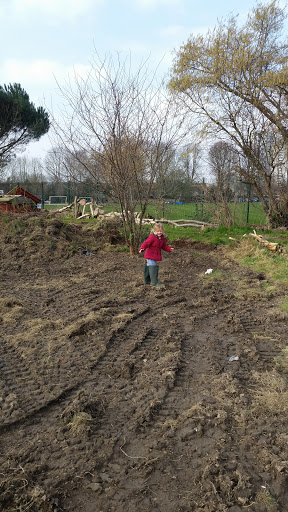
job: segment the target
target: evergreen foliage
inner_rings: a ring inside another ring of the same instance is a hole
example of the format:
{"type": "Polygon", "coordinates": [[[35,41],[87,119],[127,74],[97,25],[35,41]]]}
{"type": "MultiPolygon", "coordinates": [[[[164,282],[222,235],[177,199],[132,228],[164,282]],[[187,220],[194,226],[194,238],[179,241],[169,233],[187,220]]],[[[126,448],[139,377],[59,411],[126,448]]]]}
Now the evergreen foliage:
{"type": "Polygon", "coordinates": [[[23,148],[32,140],[39,140],[41,136],[48,132],[50,125],[48,113],[41,106],[36,108],[34,104],[30,101],[29,96],[26,91],[22,88],[20,84],[13,84],[0,86],[0,165],[4,165],[11,157],[15,151],[23,148]]]}

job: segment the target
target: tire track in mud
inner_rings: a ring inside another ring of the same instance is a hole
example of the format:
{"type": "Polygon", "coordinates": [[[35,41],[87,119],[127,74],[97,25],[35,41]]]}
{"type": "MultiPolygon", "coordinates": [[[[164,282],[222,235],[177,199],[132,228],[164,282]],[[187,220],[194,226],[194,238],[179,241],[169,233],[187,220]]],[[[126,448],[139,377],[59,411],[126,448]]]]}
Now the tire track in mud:
{"type": "MultiPolygon", "coordinates": [[[[155,401],[147,399],[147,411],[135,425],[127,428],[123,437],[124,428],[119,429],[119,435],[111,450],[111,458],[100,461],[96,473],[108,476],[110,481],[101,480],[98,475],[95,480],[101,483],[101,497],[88,496],[99,510],[107,510],[107,499],[109,499],[109,511],[138,511],[162,510],[161,503],[165,503],[166,512],[178,510],[225,510],[229,507],[247,507],[258,512],[258,506],[252,508],[259,488],[266,483],[259,474],[259,463],[255,452],[250,448],[248,435],[247,452],[243,453],[243,440],[241,436],[246,434],[240,410],[250,404],[249,392],[253,392],[254,386],[251,374],[257,364],[257,371],[266,371],[274,366],[274,359],[279,353],[274,342],[266,331],[260,314],[256,315],[243,303],[242,312],[238,304],[230,326],[227,318],[237,301],[227,296],[224,302],[222,296],[218,307],[218,290],[205,288],[204,297],[199,295],[200,286],[194,285],[185,288],[189,295],[176,298],[166,296],[166,308],[175,308],[176,317],[174,331],[177,335],[180,351],[177,366],[172,368],[173,377],[162,385],[162,391],[155,401]],[[125,468],[125,478],[119,476],[119,465],[125,468]],[[196,299],[196,307],[191,300],[191,295],[196,299]],[[193,315],[186,317],[190,307],[193,315]],[[229,361],[233,355],[240,358],[229,361]],[[170,507],[167,502],[167,494],[170,498],[170,507]]],[[[138,354],[140,361],[146,360],[145,341],[139,349],[138,354]]],[[[134,367],[129,376],[133,379],[136,372],[134,367]]]]}
{"type": "Polygon", "coordinates": [[[49,391],[47,397],[47,391],[41,391],[39,383],[36,376],[32,373],[29,366],[17,352],[17,349],[12,346],[3,339],[0,345],[0,372],[1,398],[1,421],[0,428],[10,425],[22,418],[31,410],[35,407],[35,400],[38,404],[39,408],[49,400],[50,396],[49,391]]]}
{"type": "MultiPolygon", "coordinates": [[[[91,367],[91,374],[71,389],[67,389],[56,398],[42,406],[36,407],[26,415],[2,426],[2,466],[9,471],[5,460],[14,460],[8,446],[5,442],[6,435],[10,440],[14,429],[17,439],[18,426],[25,430],[29,446],[29,450],[23,448],[20,440],[14,442],[14,446],[18,444],[17,459],[25,460],[25,471],[29,472],[37,460],[42,468],[42,476],[37,478],[38,483],[49,488],[49,495],[53,494],[53,487],[66,484],[73,475],[96,470],[95,466],[101,466],[114,455],[117,442],[122,441],[130,422],[132,430],[149,418],[157,403],[162,400],[163,384],[155,382],[155,368],[152,372],[151,378],[154,382],[154,396],[145,393],[146,376],[145,365],[149,366],[150,361],[157,361],[157,339],[165,336],[160,328],[154,326],[152,320],[146,319],[151,307],[140,307],[128,323],[111,336],[104,354],[91,367]],[[80,413],[90,414],[90,421],[87,430],[73,433],[73,417],[80,413]],[[42,462],[43,454],[45,454],[46,463],[42,462]],[[50,427],[54,424],[54,430],[50,427]],[[46,425],[50,425],[48,431],[46,425]]],[[[173,303],[173,299],[168,298],[167,303],[170,308],[173,303]]],[[[162,306],[158,312],[162,316],[162,306]]]]}
{"type": "Polygon", "coordinates": [[[280,348],[277,345],[277,336],[275,336],[273,322],[270,321],[268,333],[267,331],[265,323],[261,317],[259,319],[249,312],[246,316],[242,315],[239,317],[240,323],[244,330],[246,332],[252,336],[254,345],[255,345],[255,350],[259,357],[263,361],[266,371],[270,368],[275,366],[275,360],[281,352],[280,348]],[[257,328],[260,326],[260,329],[257,328]]]}
{"type": "MultiPolygon", "coordinates": [[[[0,417],[0,429],[4,429],[31,417],[39,411],[49,408],[81,386],[87,377],[82,375],[80,380],[76,378],[71,386],[63,385],[69,381],[69,373],[64,371],[63,378],[58,382],[59,376],[51,373],[50,382],[43,383],[43,373],[36,371],[40,369],[31,367],[31,362],[23,357],[21,348],[3,340],[0,346],[0,380],[1,386],[0,417]]],[[[70,304],[68,311],[70,315],[77,312],[75,319],[79,318],[79,311],[73,301],[68,300],[71,295],[74,299],[74,291],[58,290],[49,290],[41,297],[43,304],[51,306],[57,318],[59,305],[64,302],[70,304]]],[[[135,310],[134,304],[129,307],[129,303],[118,303],[117,297],[110,297],[103,300],[101,296],[101,290],[88,290],[86,305],[90,304],[91,310],[110,308],[135,310]],[[100,296],[99,302],[95,301],[100,296]]],[[[98,364],[98,359],[95,364],[90,364],[88,370],[92,371],[98,364]]],[[[41,349],[39,345],[37,357],[41,358],[41,349]]],[[[150,309],[145,307],[139,317],[150,309]]],[[[81,350],[85,359],[85,345],[81,350]]],[[[108,341],[108,345],[113,343],[113,336],[108,341]]],[[[24,289],[24,299],[27,298],[24,289]]],[[[22,345],[26,345],[24,340],[22,345]]],[[[114,270],[109,269],[110,273],[114,270]]]]}
{"type": "MultiPolygon", "coordinates": [[[[76,394],[81,386],[85,386],[85,382],[91,381],[91,376],[87,375],[79,381],[63,389],[57,390],[57,385],[53,387],[50,394],[47,389],[40,388],[40,383],[35,375],[33,375],[30,368],[25,362],[15,347],[3,341],[0,347],[0,377],[2,400],[0,404],[1,408],[1,420],[0,429],[4,429],[15,424],[26,420],[40,412],[47,411],[61,400],[71,397],[76,394]]],[[[113,333],[108,340],[106,346],[104,354],[99,357],[97,361],[89,365],[89,372],[92,373],[101,369],[105,362],[110,360],[115,361],[111,354],[118,344],[123,335],[121,326],[118,333],[113,333]]],[[[131,320],[133,323],[143,316],[148,313],[149,309],[145,307],[136,312],[131,320]]],[[[124,329],[129,327],[130,319],[124,329]]]]}
{"type": "MultiPolygon", "coordinates": [[[[161,499],[168,491],[170,495],[175,495],[175,499],[170,510],[181,510],[191,493],[199,465],[203,464],[204,459],[209,460],[209,452],[214,451],[217,436],[210,434],[217,422],[217,414],[214,408],[211,412],[211,405],[217,402],[206,391],[207,386],[203,380],[203,372],[207,378],[211,374],[212,357],[207,359],[207,353],[205,345],[206,340],[213,334],[218,320],[210,314],[210,320],[206,323],[204,331],[201,321],[194,321],[193,328],[193,337],[186,335],[184,328],[180,334],[181,323],[177,323],[178,336],[181,340],[180,355],[174,377],[166,386],[162,401],[159,402],[146,422],[142,423],[135,433],[131,432],[129,438],[120,440],[114,451],[122,462],[126,467],[126,480],[119,484],[120,489],[115,496],[115,511],[118,504],[118,510],[125,510],[119,504],[124,499],[130,503],[130,510],[136,509],[141,510],[158,510],[157,502],[161,503],[161,499]],[[199,448],[194,457],[185,464],[186,450],[186,445],[193,443],[196,437],[199,448]],[[177,465],[181,466],[183,478],[176,481],[174,474],[180,474],[176,470],[177,465]],[[139,499],[134,497],[143,495],[143,509],[139,503],[139,499]],[[203,366],[203,357],[205,353],[206,359],[203,366]],[[184,496],[183,500],[178,497],[184,496]],[[207,411],[205,401],[208,406],[207,411]]],[[[113,466],[107,466],[102,470],[110,473],[112,481],[118,476],[113,474],[113,466]]],[[[221,436],[228,437],[221,428],[221,436]]],[[[106,506],[100,500],[99,507],[106,506]]],[[[201,475],[200,471],[199,481],[202,486],[201,475]]]]}
{"type": "MultiPolygon", "coordinates": [[[[120,440],[113,451],[118,450],[119,457],[126,466],[126,481],[121,483],[123,491],[118,491],[115,497],[115,506],[126,495],[132,510],[135,493],[145,496],[150,496],[150,505],[158,509],[153,501],[157,498],[160,503],[164,492],[176,493],[174,507],[192,506],[192,502],[203,507],[209,503],[209,495],[214,507],[230,505],[249,504],[246,488],[251,488],[251,476],[257,468],[257,462],[252,453],[242,456],[242,463],[238,462],[241,458],[238,453],[238,447],[241,443],[238,437],[238,410],[244,397],[241,392],[243,380],[248,383],[254,360],[249,357],[251,352],[263,359],[266,369],[272,365],[277,351],[261,347],[254,335],[255,329],[262,321],[249,316],[248,311],[236,319],[237,330],[241,326],[246,335],[242,345],[238,334],[231,333],[229,328],[224,333],[225,317],[225,309],[220,313],[211,309],[209,315],[205,311],[203,317],[206,321],[201,320],[201,311],[193,326],[193,336],[188,336],[184,329],[181,334],[181,353],[174,378],[166,388],[162,401],[157,403],[148,420],[137,429],[136,436],[131,433],[128,438],[120,440]],[[187,460],[187,451],[191,451],[191,444],[195,443],[194,455],[187,460]],[[223,399],[224,390],[227,381],[227,400],[223,399]],[[181,466],[181,479],[178,471],[176,466],[181,466]],[[134,479],[134,486],[126,483],[134,479]],[[133,487],[133,492],[129,497],[129,491],[133,487]],[[227,485],[224,491],[223,481],[227,485]],[[154,439],[159,439],[156,446],[154,439]],[[177,482],[174,476],[174,471],[177,476],[177,482]],[[238,359],[230,358],[238,355],[238,359]],[[211,350],[207,350],[207,344],[211,350]],[[163,469],[168,466],[169,470],[163,469]]],[[[113,467],[108,465],[102,470],[109,472],[112,482],[117,476],[113,474],[113,467]]]]}
{"type": "MultiPolygon", "coordinates": [[[[82,473],[93,462],[93,466],[111,455],[119,434],[127,425],[127,418],[133,424],[142,412],[144,400],[142,404],[134,405],[133,397],[140,393],[135,376],[138,372],[135,368],[131,369],[127,363],[127,359],[141,348],[149,358],[149,350],[159,331],[151,328],[149,324],[143,329],[143,320],[150,310],[148,306],[137,311],[132,319],[116,333],[112,335],[103,355],[91,368],[91,373],[73,388],[65,390],[60,396],[40,407],[35,407],[30,413],[3,426],[2,444],[6,448],[2,450],[2,466],[6,467],[4,461],[12,457],[9,453],[9,446],[5,444],[5,434],[11,437],[13,426],[17,437],[17,427],[25,428],[27,435],[31,440],[31,445],[28,450],[34,454],[28,457],[27,468],[37,459],[41,461],[44,453],[49,453],[49,470],[46,466],[44,480],[49,480],[51,487],[50,475],[55,474],[54,484],[59,484],[59,471],[62,465],[61,458],[65,455],[65,470],[62,475],[63,479],[67,479],[67,474],[74,475],[76,467],[82,473]],[[73,434],[73,417],[82,412],[89,414],[91,422],[86,431],[73,434]],[[46,429],[49,417],[49,431],[46,429]],[[125,345],[127,338],[132,341],[125,345]],[[51,432],[51,422],[55,427],[51,432]],[[89,447],[89,455],[84,456],[89,447]],[[67,466],[67,458],[71,460],[67,466]],[[33,438],[38,438],[36,443],[33,438]],[[70,467],[69,471],[66,466],[70,467]]],[[[20,445],[17,457],[24,456],[23,449],[20,445]]]]}

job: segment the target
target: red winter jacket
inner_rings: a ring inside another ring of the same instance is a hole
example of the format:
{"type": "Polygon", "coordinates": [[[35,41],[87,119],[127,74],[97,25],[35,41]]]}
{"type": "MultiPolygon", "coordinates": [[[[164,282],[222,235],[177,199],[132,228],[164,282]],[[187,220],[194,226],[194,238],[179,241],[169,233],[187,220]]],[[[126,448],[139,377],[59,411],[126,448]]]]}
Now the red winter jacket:
{"type": "Polygon", "coordinates": [[[141,251],[142,249],[146,250],[144,255],[146,259],[150,259],[158,261],[162,261],[161,250],[162,249],[168,252],[171,252],[171,247],[167,245],[165,239],[164,235],[161,235],[161,238],[151,233],[148,238],[144,241],[140,248],[141,251]]]}

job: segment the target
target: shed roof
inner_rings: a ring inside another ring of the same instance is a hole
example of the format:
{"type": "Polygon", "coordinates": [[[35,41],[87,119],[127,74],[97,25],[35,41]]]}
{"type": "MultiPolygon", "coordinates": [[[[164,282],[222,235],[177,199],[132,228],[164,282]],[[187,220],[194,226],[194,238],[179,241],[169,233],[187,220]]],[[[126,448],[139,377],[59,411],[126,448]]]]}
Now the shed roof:
{"type": "Polygon", "coordinates": [[[6,194],[9,195],[15,195],[13,196],[19,195],[27,197],[36,203],[41,203],[41,199],[40,199],[27,191],[18,185],[19,186],[14,187],[11,191],[6,194]]]}
{"type": "Polygon", "coordinates": [[[9,194],[11,195],[5,195],[1,197],[0,198],[0,204],[16,204],[31,203],[31,199],[28,197],[21,195],[13,195],[9,194]]]}

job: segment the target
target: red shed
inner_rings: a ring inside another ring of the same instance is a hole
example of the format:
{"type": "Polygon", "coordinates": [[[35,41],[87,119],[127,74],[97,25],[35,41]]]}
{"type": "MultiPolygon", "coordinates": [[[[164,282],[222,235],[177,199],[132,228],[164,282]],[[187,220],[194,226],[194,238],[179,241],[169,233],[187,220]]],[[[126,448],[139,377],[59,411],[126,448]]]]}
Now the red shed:
{"type": "Polygon", "coordinates": [[[34,210],[37,206],[37,204],[41,204],[41,200],[21,187],[17,186],[5,195],[0,198],[0,211],[10,212],[29,211],[34,210]]]}
{"type": "Polygon", "coordinates": [[[41,203],[41,199],[40,199],[27,191],[18,185],[19,186],[14,187],[11,191],[6,194],[9,195],[20,195],[26,197],[30,199],[36,204],[37,204],[41,203]]]}

